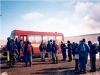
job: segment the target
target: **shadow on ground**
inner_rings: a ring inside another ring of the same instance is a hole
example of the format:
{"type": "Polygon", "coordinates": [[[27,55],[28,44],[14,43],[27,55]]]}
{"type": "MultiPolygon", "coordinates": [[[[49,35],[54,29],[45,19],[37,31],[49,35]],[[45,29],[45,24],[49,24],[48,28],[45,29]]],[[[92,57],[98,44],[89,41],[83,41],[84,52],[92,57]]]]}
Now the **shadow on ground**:
{"type": "Polygon", "coordinates": [[[76,74],[75,74],[74,70],[72,70],[72,68],[74,67],[70,67],[70,68],[52,68],[40,70],[39,72],[32,73],[29,75],[78,75],[76,74]],[[71,70],[67,70],[69,69],[71,68],[71,69],[71,70]]]}

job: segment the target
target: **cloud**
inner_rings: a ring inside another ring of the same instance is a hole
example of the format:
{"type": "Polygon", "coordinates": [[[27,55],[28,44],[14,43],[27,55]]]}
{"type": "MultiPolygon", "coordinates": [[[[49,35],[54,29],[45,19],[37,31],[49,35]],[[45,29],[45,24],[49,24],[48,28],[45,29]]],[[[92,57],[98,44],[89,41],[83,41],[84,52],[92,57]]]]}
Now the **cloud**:
{"type": "Polygon", "coordinates": [[[100,3],[96,3],[98,4],[93,5],[91,11],[88,15],[84,17],[84,25],[91,29],[91,30],[94,29],[100,29],[100,10],[99,6],[100,8],[100,3]]]}
{"type": "Polygon", "coordinates": [[[68,9],[64,10],[58,10],[60,11],[55,13],[57,14],[53,13],[56,15],[52,16],[53,14],[48,15],[50,16],[46,15],[45,15],[44,19],[43,17],[44,15],[38,12],[34,12],[28,13],[23,16],[23,19],[27,21],[32,21],[32,26],[31,24],[29,28],[32,30],[41,31],[57,32],[61,32],[64,33],[65,36],[73,36],[87,34],[95,33],[100,32],[100,10],[99,6],[100,8],[100,3],[84,2],[77,2],[76,5],[73,5],[74,9],[73,11],[68,10],[70,9],[66,10],[68,9]],[[31,20],[36,19],[36,21],[34,22],[31,20]],[[42,20],[38,20],[41,18],[43,18],[42,20]]]}
{"type": "Polygon", "coordinates": [[[81,25],[77,26],[76,26],[79,31],[80,34],[88,34],[100,32],[100,3],[86,2],[77,2],[74,9],[75,9],[74,13],[72,17],[77,19],[75,20],[78,22],[79,20],[80,23],[79,24],[81,25]]]}
{"type": "Polygon", "coordinates": [[[31,13],[24,14],[22,17],[22,19],[26,21],[30,21],[36,19],[38,19],[44,16],[44,15],[38,12],[29,12],[31,13]]]}
{"type": "Polygon", "coordinates": [[[85,13],[91,9],[93,5],[93,3],[89,2],[77,2],[75,6],[75,13],[80,14],[78,15],[85,13]]]}

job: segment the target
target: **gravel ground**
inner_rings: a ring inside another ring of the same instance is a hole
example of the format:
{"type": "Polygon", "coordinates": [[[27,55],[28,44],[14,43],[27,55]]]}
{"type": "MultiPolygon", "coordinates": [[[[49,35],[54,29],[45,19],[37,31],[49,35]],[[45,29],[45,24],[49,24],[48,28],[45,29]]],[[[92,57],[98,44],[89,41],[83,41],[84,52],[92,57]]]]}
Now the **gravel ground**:
{"type": "MultiPolygon", "coordinates": [[[[50,64],[50,63],[46,57],[46,62],[44,63],[40,61],[40,58],[33,58],[33,62],[31,67],[24,67],[24,63],[16,63],[14,67],[10,68],[5,64],[1,64],[1,75],[78,75],[74,73],[74,60],[71,62],[64,61],[60,61],[61,59],[61,54],[59,57],[59,63],[57,64],[50,64]]],[[[89,72],[90,68],[90,66],[89,61],[87,65],[87,71],[89,71],[85,74],[82,75],[100,75],[100,69],[99,68],[100,64],[100,60],[97,60],[97,65],[96,63],[97,68],[97,72],[91,73],[89,72]]]]}

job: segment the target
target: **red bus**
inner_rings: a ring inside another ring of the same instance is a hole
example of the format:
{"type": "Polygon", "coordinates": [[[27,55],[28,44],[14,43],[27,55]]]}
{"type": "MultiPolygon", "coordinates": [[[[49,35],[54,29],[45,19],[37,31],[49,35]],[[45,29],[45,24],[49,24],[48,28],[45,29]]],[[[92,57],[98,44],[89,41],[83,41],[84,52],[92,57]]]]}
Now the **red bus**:
{"type": "MultiPolygon", "coordinates": [[[[16,39],[17,38],[18,39],[22,39],[22,41],[24,41],[29,40],[31,43],[34,49],[33,53],[34,51],[34,54],[40,54],[39,46],[42,40],[47,44],[48,40],[52,40],[50,39],[55,40],[56,40],[58,45],[60,45],[60,42],[63,41],[64,41],[64,37],[62,33],[54,32],[43,32],[33,31],[29,31],[17,30],[13,30],[11,34],[11,38],[16,39]]],[[[60,49],[59,47],[58,53],[62,51],[60,49]]]]}

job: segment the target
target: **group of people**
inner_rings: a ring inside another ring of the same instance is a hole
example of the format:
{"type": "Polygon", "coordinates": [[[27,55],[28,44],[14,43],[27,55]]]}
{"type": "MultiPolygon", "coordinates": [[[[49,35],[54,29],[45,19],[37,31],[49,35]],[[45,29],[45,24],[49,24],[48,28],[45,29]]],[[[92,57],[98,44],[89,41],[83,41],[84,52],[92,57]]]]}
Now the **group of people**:
{"type": "Polygon", "coordinates": [[[12,40],[14,39],[8,38],[7,41],[8,39],[6,47],[7,53],[7,64],[11,66],[14,66],[15,62],[19,62],[24,61],[25,62],[25,66],[28,66],[28,62],[29,62],[29,66],[33,65],[32,64],[32,57],[33,47],[32,47],[30,42],[28,41],[23,42],[22,40],[18,39],[12,40]]]}
{"type": "Polygon", "coordinates": [[[49,61],[50,61],[54,64],[58,63],[58,46],[56,42],[57,41],[52,40],[49,40],[47,45],[46,46],[45,42],[42,41],[39,47],[41,54],[41,61],[45,62],[43,61],[45,61],[45,57],[46,51],[48,56],[49,61]]]}
{"type": "MultiPolygon", "coordinates": [[[[88,59],[88,54],[90,58],[91,70],[89,71],[94,72],[96,71],[96,56],[97,52],[100,52],[100,37],[98,37],[99,46],[96,45],[98,44],[93,43],[90,41],[89,40],[87,44],[85,39],[83,39],[78,43],[74,43],[76,42],[71,43],[70,41],[67,41],[67,43],[64,43],[62,40],[60,46],[58,46],[55,40],[49,40],[47,44],[46,45],[44,41],[43,40],[40,44],[39,48],[41,57],[41,61],[44,62],[45,62],[45,58],[46,54],[47,54],[49,61],[53,64],[57,64],[58,62],[58,49],[61,49],[63,59],[62,57],[62,61],[66,61],[67,56],[68,56],[68,58],[69,59],[68,62],[71,62],[73,58],[75,61],[75,72],[86,73],[86,66],[88,59]],[[68,52],[68,55],[67,54],[67,53],[68,52]],[[67,51],[66,50],[67,50],[69,51],[67,51]]],[[[7,57],[8,63],[11,67],[13,65],[14,67],[14,63],[17,61],[15,60],[20,61],[22,60],[20,59],[24,59],[25,65],[26,66],[28,66],[28,62],[29,62],[29,66],[33,65],[32,64],[32,60],[33,48],[30,42],[28,41],[23,42],[22,40],[15,39],[15,40],[8,38],[7,45],[7,57]],[[22,54],[24,54],[24,57],[21,58],[21,51],[23,52],[22,54]]]]}
{"type": "MultiPolygon", "coordinates": [[[[100,53],[100,44],[98,47],[96,43],[93,43],[90,41],[89,40],[87,44],[85,39],[83,39],[78,43],[73,42],[71,45],[70,41],[67,41],[67,47],[65,43],[61,42],[61,46],[63,59],[61,60],[65,61],[66,59],[66,49],[68,49],[68,53],[69,61],[68,59],[69,63],[72,59],[72,54],[75,61],[75,72],[82,73],[86,73],[86,66],[88,59],[88,54],[90,58],[91,70],[89,71],[94,72],[96,71],[96,55],[99,51],[100,53]]],[[[100,42],[100,38],[98,38],[99,44],[100,42]]]]}
{"type": "MultiPolygon", "coordinates": [[[[75,72],[86,73],[86,66],[88,59],[88,55],[90,58],[91,70],[89,71],[94,72],[96,71],[96,55],[100,50],[100,44],[98,47],[96,43],[92,43],[91,41],[88,41],[87,44],[85,39],[81,39],[79,43],[74,43],[76,42],[71,43],[70,41],[67,41],[67,43],[64,43],[62,40],[61,43],[60,48],[62,53],[62,57],[63,57],[62,61],[66,61],[67,56],[67,52],[68,52],[68,60],[69,58],[68,62],[71,62],[73,58],[75,61],[75,72]],[[66,52],[67,49],[68,51],[66,52]]],[[[41,61],[45,62],[45,55],[47,52],[48,56],[49,61],[51,61],[51,62],[56,64],[57,62],[58,64],[58,51],[59,47],[55,41],[49,40],[47,45],[42,41],[39,47],[41,54],[41,61]]],[[[99,44],[100,42],[100,38],[98,38],[99,44]]]]}

